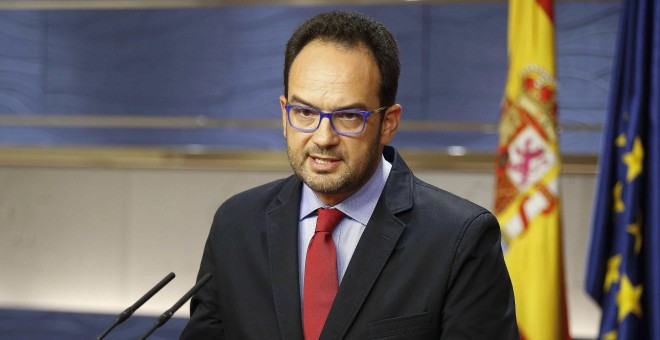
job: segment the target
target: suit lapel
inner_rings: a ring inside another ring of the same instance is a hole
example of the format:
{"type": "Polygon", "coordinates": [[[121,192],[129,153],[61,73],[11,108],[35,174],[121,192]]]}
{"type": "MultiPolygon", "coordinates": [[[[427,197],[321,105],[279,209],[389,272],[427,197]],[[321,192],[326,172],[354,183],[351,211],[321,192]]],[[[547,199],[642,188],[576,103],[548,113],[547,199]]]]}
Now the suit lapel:
{"type": "Polygon", "coordinates": [[[382,194],[369,222],[364,231],[353,255],[343,279],[321,335],[319,339],[343,339],[367,297],[372,287],[385,266],[405,227],[405,223],[398,219],[394,214],[412,208],[412,175],[409,169],[397,155],[393,154],[393,166],[382,194]]]}
{"type": "Polygon", "coordinates": [[[268,212],[268,243],[270,258],[272,284],[276,311],[283,339],[303,339],[300,302],[298,250],[298,216],[301,187],[300,181],[290,178],[278,198],[277,206],[268,212]]]}
{"type": "MultiPolygon", "coordinates": [[[[393,165],[387,182],[370,220],[357,246],[343,279],[320,338],[325,339],[340,339],[344,337],[367,297],[371,289],[385,266],[406,225],[394,215],[412,207],[412,173],[393,148],[386,147],[384,155],[393,165]]],[[[281,333],[282,339],[303,339],[299,278],[298,245],[298,219],[301,191],[301,182],[292,175],[274,202],[274,208],[268,211],[268,243],[270,258],[272,283],[275,306],[281,333]]]]}

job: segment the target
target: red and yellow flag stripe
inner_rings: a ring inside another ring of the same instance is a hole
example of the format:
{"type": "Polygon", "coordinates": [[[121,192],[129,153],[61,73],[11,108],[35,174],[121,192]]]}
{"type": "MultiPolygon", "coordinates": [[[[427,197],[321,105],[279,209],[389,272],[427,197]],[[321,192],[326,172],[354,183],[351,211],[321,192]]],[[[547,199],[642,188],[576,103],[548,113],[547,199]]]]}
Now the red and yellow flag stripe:
{"type": "Polygon", "coordinates": [[[557,128],[553,8],[552,0],[510,0],[508,35],[509,72],[501,114],[499,143],[497,152],[495,213],[501,225],[506,262],[512,279],[516,301],[516,311],[521,337],[527,340],[568,338],[562,257],[561,219],[558,183],[560,168],[557,128]]]}

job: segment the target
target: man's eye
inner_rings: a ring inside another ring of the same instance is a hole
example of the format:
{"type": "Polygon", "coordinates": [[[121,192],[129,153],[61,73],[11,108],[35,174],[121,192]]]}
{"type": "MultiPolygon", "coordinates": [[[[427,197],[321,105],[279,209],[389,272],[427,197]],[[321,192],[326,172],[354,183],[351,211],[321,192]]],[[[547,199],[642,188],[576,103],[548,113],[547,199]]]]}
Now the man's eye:
{"type": "Polygon", "coordinates": [[[336,114],[335,112],[336,119],[345,120],[355,120],[362,119],[362,115],[358,113],[354,112],[337,112],[336,114]]]}
{"type": "Polygon", "coordinates": [[[310,109],[304,108],[295,108],[295,109],[294,113],[302,117],[312,117],[316,115],[316,112],[310,109]]]}

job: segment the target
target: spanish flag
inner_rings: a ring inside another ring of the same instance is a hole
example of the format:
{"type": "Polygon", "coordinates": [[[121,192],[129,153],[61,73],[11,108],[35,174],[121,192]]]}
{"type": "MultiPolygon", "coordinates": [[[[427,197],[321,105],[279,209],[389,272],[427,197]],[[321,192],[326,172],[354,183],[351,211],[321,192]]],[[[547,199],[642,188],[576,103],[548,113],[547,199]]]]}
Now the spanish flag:
{"type": "Polygon", "coordinates": [[[553,0],[509,0],[508,46],[509,64],[508,77],[502,106],[499,129],[499,139],[496,160],[496,193],[494,210],[502,229],[502,245],[508,269],[513,283],[518,324],[522,340],[569,339],[563,277],[561,219],[558,182],[560,171],[560,158],[558,144],[555,70],[553,0]]]}

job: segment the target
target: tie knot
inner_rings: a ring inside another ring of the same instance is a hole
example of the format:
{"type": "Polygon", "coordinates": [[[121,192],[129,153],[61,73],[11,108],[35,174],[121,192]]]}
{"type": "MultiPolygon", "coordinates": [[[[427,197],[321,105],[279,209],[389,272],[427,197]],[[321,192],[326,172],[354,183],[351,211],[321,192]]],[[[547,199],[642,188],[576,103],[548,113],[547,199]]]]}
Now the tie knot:
{"type": "Polygon", "coordinates": [[[316,232],[332,232],[343,218],[345,216],[344,213],[337,209],[318,209],[318,214],[316,226],[316,232]]]}

